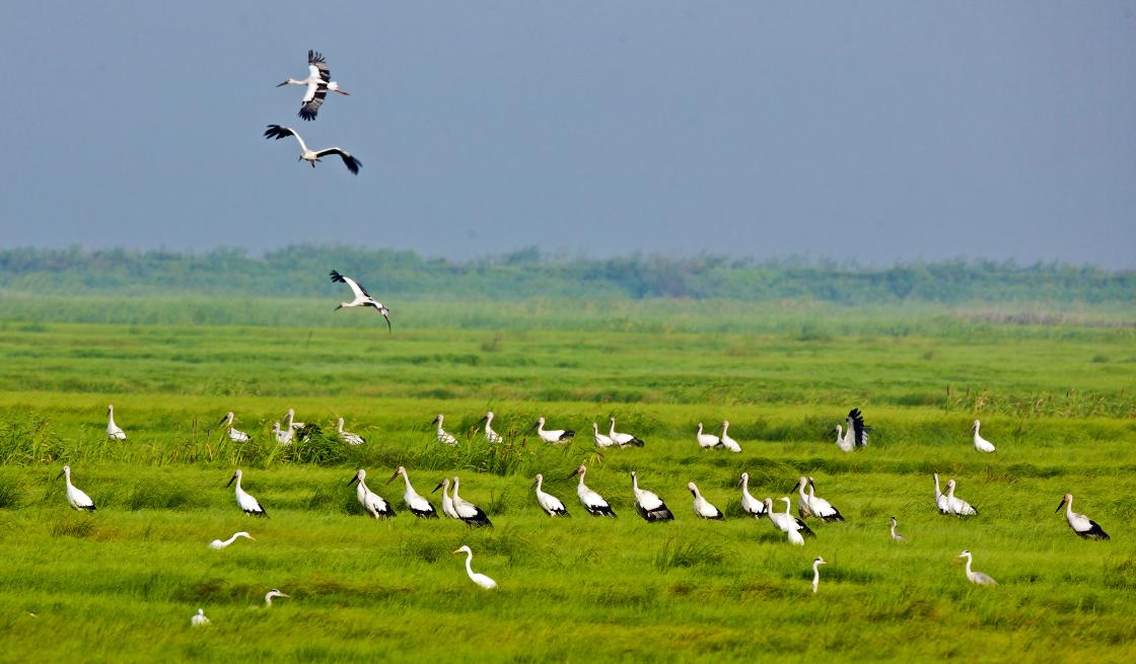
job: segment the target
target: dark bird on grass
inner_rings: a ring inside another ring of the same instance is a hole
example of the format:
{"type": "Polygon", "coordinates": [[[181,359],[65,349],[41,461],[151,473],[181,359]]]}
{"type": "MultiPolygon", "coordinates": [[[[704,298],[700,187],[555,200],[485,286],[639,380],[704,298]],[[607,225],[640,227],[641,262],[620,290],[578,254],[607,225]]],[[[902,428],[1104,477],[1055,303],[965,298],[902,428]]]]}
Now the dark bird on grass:
{"type": "Polygon", "coordinates": [[[299,160],[307,161],[314,168],[316,163],[320,162],[322,157],[329,155],[336,155],[340,157],[350,172],[357,175],[362,163],[345,150],[338,147],[327,148],[320,150],[313,150],[308,147],[300,135],[293,128],[270,124],[264,133],[265,138],[273,138],[278,140],[290,136],[294,136],[301,147],[299,160]]]}
{"type": "Polygon", "coordinates": [[[342,308],[361,307],[371,307],[384,317],[388,326],[388,333],[391,332],[390,310],[366,291],[361,285],[351,278],[344,275],[333,269],[329,274],[332,283],[345,283],[351,290],[355,299],[347,302],[342,302],[336,307],[336,311],[342,308]]]}
{"type": "Polygon", "coordinates": [[[289,78],[275,87],[282,87],[288,85],[300,85],[306,88],[298,114],[301,118],[307,121],[314,120],[329,91],[346,96],[350,94],[340,88],[338,82],[331,80],[330,70],[323,55],[313,50],[308,51],[308,77],[304,79],[297,79],[289,78]]]}

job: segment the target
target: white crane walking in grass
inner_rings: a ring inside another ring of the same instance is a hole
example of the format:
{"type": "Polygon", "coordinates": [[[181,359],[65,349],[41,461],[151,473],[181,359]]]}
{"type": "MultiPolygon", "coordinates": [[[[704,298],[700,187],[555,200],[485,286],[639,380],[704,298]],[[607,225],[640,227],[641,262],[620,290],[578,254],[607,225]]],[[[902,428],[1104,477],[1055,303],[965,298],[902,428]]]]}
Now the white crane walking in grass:
{"type": "Polygon", "coordinates": [[[248,442],[252,438],[246,433],[236,429],[234,425],[235,415],[234,411],[229,411],[221,420],[218,425],[225,428],[227,435],[232,442],[248,442]]]}
{"type": "Polygon", "coordinates": [[[211,621],[206,617],[202,608],[199,608],[195,614],[191,618],[191,624],[193,627],[197,627],[209,625],[211,621]]]}
{"type": "Polygon", "coordinates": [[[890,537],[892,541],[899,543],[907,541],[905,537],[897,532],[897,520],[895,516],[890,516],[890,537]]]}
{"type": "Polygon", "coordinates": [[[631,434],[624,433],[615,431],[615,417],[610,417],[610,425],[608,435],[616,445],[622,447],[633,446],[642,447],[646,444],[643,440],[631,434]]]}
{"type": "Polygon", "coordinates": [[[404,502],[411,513],[420,518],[437,518],[437,513],[433,505],[415,491],[409,479],[406,469],[402,466],[398,466],[388,482],[394,481],[397,477],[401,476],[405,483],[405,488],[403,498],[404,502]]]}
{"type": "Polygon", "coordinates": [[[238,531],[225,540],[215,539],[209,544],[209,548],[216,550],[224,549],[231,545],[240,538],[246,538],[255,542],[255,538],[245,531],[238,531]]]}
{"type": "Polygon", "coordinates": [[[574,430],[544,430],[545,418],[541,415],[534,426],[540,439],[547,443],[556,443],[568,441],[574,437],[576,433],[574,430]]]}
{"type": "Polygon", "coordinates": [[[748,472],[743,472],[740,478],[739,485],[741,488],[741,506],[743,511],[747,514],[756,518],[760,518],[764,516],[766,512],[766,505],[761,501],[759,501],[749,493],[748,484],[750,478],[748,472]]]}
{"type": "Polygon", "coordinates": [[[543,475],[538,473],[535,477],[534,482],[535,493],[538,504],[547,515],[552,517],[565,516],[569,515],[562,501],[554,496],[544,491],[542,487],[543,483],[543,475]]]}
{"type": "Polygon", "coordinates": [[[972,516],[978,514],[978,510],[966,501],[954,495],[956,484],[955,479],[950,479],[947,483],[947,492],[945,496],[949,511],[952,514],[960,516],[972,516]]]}
{"type": "Polygon", "coordinates": [[[83,511],[92,512],[96,511],[96,507],[92,499],[84,492],[73,485],[71,479],[71,470],[69,465],[64,465],[60,473],[56,478],[65,477],[66,493],[67,500],[71,507],[79,511],[83,511]]]}
{"type": "Polygon", "coordinates": [[[801,476],[797,486],[799,493],[798,510],[802,518],[813,516],[826,521],[844,521],[843,517],[839,511],[826,500],[815,495],[815,482],[812,477],[801,476]],[[806,486],[809,491],[806,495],[806,486]]]}
{"type": "Polygon", "coordinates": [[[586,511],[593,516],[599,516],[615,518],[617,516],[606,499],[596,492],[590,489],[585,483],[585,477],[587,470],[585,465],[581,464],[577,469],[568,475],[569,480],[574,475],[578,476],[577,494],[586,511]]]}
{"type": "Polygon", "coordinates": [[[479,421],[479,425],[484,424],[484,434],[487,442],[495,444],[504,442],[504,438],[492,429],[492,421],[495,416],[493,411],[488,411],[486,415],[479,421]]]}
{"type": "Polygon", "coordinates": [[[739,443],[727,434],[730,423],[728,420],[724,420],[722,424],[722,432],[719,438],[723,447],[732,452],[739,453],[742,451],[739,443]]]}
{"type": "Polygon", "coordinates": [[[972,425],[973,443],[977,451],[985,453],[992,453],[996,451],[995,445],[980,435],[980,421],[976,419],[972,425]]]}
{"type": "Polygon", "coordinates": [[[1078,536],[1084,539],[1109,540],[1110,536],[1104,531],[1100,525],[1083,514],[1074,512],[1072,509],[1073,495],[1067,493],[1063,497],[1056,511],[1060,511],[1063,507],[1066,508],[1066,517],[1070,527],[1078,536]]]}
{"type": "Polygon", "coordinates": [[[973,584],[987,586],[994,586],[998,584],[992,577],[982,572],[972,570],[972,554],[967,550],[963,550],[958,557],[961,558],[966,558],[966,565],[965,570],[967,579],[973,584]]]}
{"type": "Polygon", "coordinates": [[[289,598],[290,596],[274,588],[269,591],[265,596],[265,607],[267,608],[272,606],[273,600],[275,598],[289,598]]]}
{"type": "Polygon", "coordinates": [[[632,488],[635,498],[636,510],[643,519],[649,522],[657,522],[673,520],[674,516],[661,498],[653,492],[639,487],[636,471],[631,471],[632,488]]]}
{"type": "Polygon", "coordinates": [[[386,518],[395,516],[395,512],[387,500],[370,490],[365,481],[366,475],[365,469],[359,468],[347,485],[355,483],[357,499],[366,512],[375,519],[386,518]]]}
{"type": "Polygon", "coordinates": [[[229,481],[226,486],[235,485],[235,496],[237,504],[244,513],[255,516],[262,517],[266,517],[267,513],[255,497],[243,490],[242,485],[243,472],[238,468],[229,481]]]}
{"type": "Polygon", "coordinates": [[[459,493],[460,481],[456,475],[453,479],[451,497],[454,510],[460,520],[470,526],[477,527],[493,525],[483,510],[474,504],[460,497],[459,493]]]}
{"type": "Polygon", "coordinates": [[[304,79],[295,79],[290,77],[276,86],[297,85],[306,87],[305,93],[302,98],[298,116],[307,121],[314,120],[329,91],[346,96],[350,94],[340,88],[338,82],[330,80],[330,70],[323,55],[313,50],[308,50],[308,77],[304,79]]]}
{"type": "Polygon", "coordinates": [[[460,518],[454,508],[454,504],[450,494],[450,478],[444,478],[435,487],[431,492],[434,493],[441,489],[442,491],[442,512],[445,516],[456,520],[460,518]]]}
{"type": "Polygon", "coordinates": [[[847,430],[843,431],[839,423],[835,428],[837,436],[836,444],[842,451],[850,452],[859,447],[867,447],[871,427],[865,425],[862,414],[858,408],[853,408],[849,413],[846,419],[847,430]]]}
{"type": "Polygon", "coordinates": [[[347,431],[344,430],[344,417],[339,417],[337,421],[337,427],[336,432],[340,440],[350,445],[355,446],[363,444],[366,442],[364,437],[358,434],[347,431]]]}
{"type": "Polygon", "coordinates": [[[812,568],[814,573],[812,583],[812,589],[813,595],[817,593],[820,579],[819,566],[828,563],[823,558],[818,556],[813,562],[812,568]]]}
{"type": "Polygon", "coordinates": [[[439,443],[452,446],[458,443],[457,439],[443,429],[444,416],[442,414],[438,414],[431,424],[436,426],[436,439],[439,443]]]}
{"type": "Polygon", "coordinates": [[[711,449],[723,447],[720,438],[717,436],[712,434],[704,433],[703,423],[699,421],[697,428],[696,437],[696,441],[701,449],[711,449]]]}
{"type": "Polygon", "coordinates": [[[600,448],[607,448],[615,446],[617,445],[610,436],[603,434],[599,432],[597,423],[593,421],[593,434],[595,445],[600,448]]]}
{"type": "Polygon", "coordinates": [[[465,566],[467,574],[471,581],[482,588],[489,590],[495,589],[497,585],[496,581],[484,574],[474,572],[471,565],[472,557],[472,551],[468,545],[463,545],[458,549],[452,552],[453,554],[464,553],[466,554],[465,566]]]}
{"type": "Polygon", "coordinates": [[[691,493],[693,497],[693,508],[695,513],[699,518],[711,520],[723,520],[723,514],[719,509],[704,498],[694,482],[688,482],[688,489],[691,493]]]}
{"type": "Polygon", "coordinates": [[[270,123],[264,133],[264,138],[277,140],[291,136],[295,137],[300,146],[300,153],[299,160],[306,161],[314,168],[316,164],[320,162],[322,157],[329,155],[335,155],[340,157],[346,167],[352,174],[357,175],[359,170],[362,166],[361,162],[344,149],[337,147],[326,148],[319,150],[313,150],[308,147],[300,135],[294,129],[270,123]]]}
{"type": "Polygon", "coordinates": [[[106,430],[108,437],[117,440],[127,440],[126,432],[116,424],[114,418],[114,409],[113,404],[107,406],[108,421],[106,430]]]}
{"type": "Polygon", "coordinates": [[[374,298],[363,286],[353,279],[344,275],[333,269],[329,274],[330,280],[334,283],[343,283],[347,285],[353,294],[353,300],[342,302],[334,309],[337,311],[343,308],[364,307],[370,307],[383,316],[388,326],[388,333],[392,332],[390,317],[390,311],[385,305],[374,298]]]}

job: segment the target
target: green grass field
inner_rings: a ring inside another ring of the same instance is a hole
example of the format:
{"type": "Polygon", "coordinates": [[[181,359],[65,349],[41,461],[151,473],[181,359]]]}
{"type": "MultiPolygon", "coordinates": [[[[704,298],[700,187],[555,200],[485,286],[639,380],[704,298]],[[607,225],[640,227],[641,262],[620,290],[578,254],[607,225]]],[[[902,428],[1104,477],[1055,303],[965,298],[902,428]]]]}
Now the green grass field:
{"type": "Polygon", "coordinates": [[[393,336],[362,312],[333,313],[323,300],[34,299],[0,296],[0,660],[313,660],[598,661],[964,659],[968,660],[1131,661],[1136,658],[1136,506],[1131,495],[1136,455],[1136,317],[1130,311],[912,307],[851,310],[799,303],[522,301],[510,303],[433,302],[398,306],[393,336]],[[399,484],[382,484],[401,463],[424,495],[445,475],[460,474],[463,496],[485,508],[496,526],[475,531],[453,521],[419,521],[404,512],[384,523],[364,518],[348,483],[356,467],[368,468],[371,487],[401,507],[399,484]],[[805,472],[848,519],[844,524],[816,524],[817,538],[794,548],[767,522],[739,515],[738,475],[748,470],[753,494],[778,498],[805,472]],[[350,449],[322,436],[284,451],[270,441],[270,426],[288,407],[330,432],[338,415],[370,442],[350,449]],[[861,407],[876,431],[870,448],[846,455],[833,445],[833,428],[853,405],[861,407]],[[632,470],[677,513],[673,524],[646,524],[634,514],[628,473],[632,470]],[[931,472],[958,479],[958,493],[982,512],[968,521],[940,516],[933,506],[931,472]],[[1080,541],[1054,510],[1065,491],[1113,536],[1110,542],[1080,541]],[[588,484],[612,501],[618,520],[591,519],[581,510],[569,472],[580,462],[589,463],[588,484]],[[596,451],[589,426],[612,415],[648,442],[644,449],[596,451]],[[745,450],[738,455],[696,449],[694,428],[727,420],[745,450]],[[272,518],[244,517],[224,484],[237,466],[272,518]],[[530,484],[538,471],[573,514],[570,519],[550,520],[537,508],[530,484]],[[99,507],[94,515],[72,512],[57,474],[65,462],[99,507]],[[549,447],[524,431],[540,415],[581,433],[569,446],[549,447]],[[696,520],[686,486],[692,479],[729,517],[722,523],[696,520]],[[511,443],[492,447],[466,433],[490,407],[511,443]],[[475,568],[500,582],[494,593],[473,587],[454,548],[471,545],[475,568]],[[999,587],[968,585],[957,554],[966,547],[999,587]],[[229,409],[256,441],[230,444],[212,426],[229,409]],[[435,444],[430,420],[440,411],[463,441],[455,450],[435,444]],[[1000,451],[989,457],[972,450],[968,425],[977,416],[1000,451]],[[128,442],[105,440],[105,406],[112,401],[128,442]],[[213,552],[206,543],[243,528],[258,539],[213,552]],[[826,557],[819,594],[810,593],[811,560],[826,557]],[[895,514],[909,543],[888,540],[888,516],[895,514]],[[291,595],[266,611],[261,597],[274,586],[291,595]],[[193,630],[188,619],[201,606],[212,626],[193,630]]]}

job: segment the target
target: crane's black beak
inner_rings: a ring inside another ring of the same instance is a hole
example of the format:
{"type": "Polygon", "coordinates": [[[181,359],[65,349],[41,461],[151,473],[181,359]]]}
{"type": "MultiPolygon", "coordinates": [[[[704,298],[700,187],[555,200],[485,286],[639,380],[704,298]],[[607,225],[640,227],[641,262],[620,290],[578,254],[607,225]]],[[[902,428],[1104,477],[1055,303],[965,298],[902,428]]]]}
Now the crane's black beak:
{"type": "Polygon", "coordinates": [[[580,473],[579,472],[578,468],[572,471],[565,479],[570,479],[575,476],[576,476],[580,473]]]}
{"type": "Polygon", "coordinates": [[[357,474],[346,484],[351,485],[355,483],[360,480],[359,479],[358,474],[357,474]]]}
{"type": "Polygon", "coordinates": [[[1063,498],[1062,500],[1055,511],[1055,513],[1060,511],[1065,505],[1066,502],[1063,498]]]}
{"type": "Polygon", "coordinates": [[[436,416],[431,422],[430,424],[433,425],[437,425],[438,423],[438,419],[436,416]]]}
{"type": "Polygon", "coordinates": [[[285,81],[281,83],[276,85],[275,87],[280,87],[284,86],[288,84],[288,81],[285,81]]]}
{"type": "Polygon", "coordinates": [[[443,487],[443,482],[439,482],[434,488],[431,492],[432,493],[436,493],[439,489],[443,487]]]}
{"type": "Polygon", "coordinates": [[[740,487],[743,485],[744,479],[740,478],[739,479],[737,483],[737,486],[740,487]]]}
{"type": "Polygon", "coordinates": [[[234,474],[230,479],[226,485],[225,484],[226,487],[231,486],[236,479],[236,475],[234,474]]]}
{"type": "Polygon", "coordinates": [[[386,483],[387,484],[388,484],[395,480],[398,476],[398,472],[396,471],[390,478],[386,483]]]}
{"type": "Polygon", "coordinates": [[[64,475],[64,471],[60,471],[59,475],[54,479],[57,479],[62,478],[64,475]]]}

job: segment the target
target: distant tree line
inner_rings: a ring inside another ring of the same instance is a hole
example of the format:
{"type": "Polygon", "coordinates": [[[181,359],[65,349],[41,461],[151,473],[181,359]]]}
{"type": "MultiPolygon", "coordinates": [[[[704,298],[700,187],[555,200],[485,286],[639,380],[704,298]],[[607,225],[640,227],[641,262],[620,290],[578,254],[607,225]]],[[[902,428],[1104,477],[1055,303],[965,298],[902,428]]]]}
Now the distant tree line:
{"type": "Polygon", "coordinates": [[[332,267],[360,279],[380,297],[399,296],[478,297],[509,299],[532,297],[717,298],[747,300],[809,299],[845,304],[910,301],[953,302],[1043,301],[1101,303],[1133,303],[1136,299],[1136,271],[1111,271],[1096,267],[1041,263],[1025,266],[1010,262],[971,260],[904,263],[885,268],[871,268],[831,261],[798,259],[759,261],[706,255],[684,258],[639,255],[609,259],[553,258],[532,247],[497,256],[461,261],[423,257],[411,251],[333,247],[293,246],[254,256],[243,250],[224,248],[202,253],[156,251],[13,248],[0,251],[0,289],[16,292],[153,294],[160,292],[278,296],[328,295],[337,289],[325,277],[332,267]]]}

